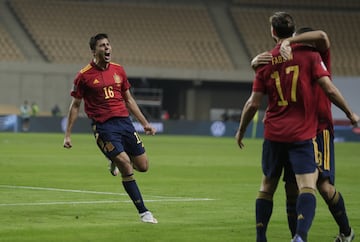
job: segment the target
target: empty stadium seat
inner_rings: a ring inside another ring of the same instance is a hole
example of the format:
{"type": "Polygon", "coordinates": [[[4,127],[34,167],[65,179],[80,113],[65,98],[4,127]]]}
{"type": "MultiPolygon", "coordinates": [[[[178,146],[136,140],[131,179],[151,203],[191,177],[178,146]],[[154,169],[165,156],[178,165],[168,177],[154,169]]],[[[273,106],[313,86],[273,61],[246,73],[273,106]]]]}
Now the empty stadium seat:
{"type": "Polygon", "coordinates": [[[0,60],[3,61],[24,61],[25,57],[21,50],[19,48],[14,42],[14,41],[6,29],[0,23],[0,47],[1,45],[0,52],[0,60]]]}
{"type": "MultiPolygon", "coordinates": [[[[285,9],[294,17],[297,27],[310,27],[323,30],[328,34],[331,41],[332,59],[332,71],[334,75],[356,76],[360,75],[359,62],[357,59],[359,51],[358,44],[360,37],[360,33],[354,29],[360,22],[360,16],[358,12],[348,11],[321,10],[297,9],[285,9]]],[[[248,7],[235,6],[231,8],[231,13],[235,24],[245,44],[251,58],[264,51],[274,48],[274,41],[271,39],[269,17],[279,9],[268,8],[248,7]]]]}
{"type": "Polygon", "coordinates": [[[88,45],[88,40],[91,35],[100,32],[108,33],[113,47],[113,61],[128,65],[152,67],[171,67],[193,69],[233,69],[234,67],[213,24],[205,6],[201,5],[147,4],[130,4],[111,2],[50,0],[46,1],[36,0],[32,1],[20,0],[16,0],[9,2],[12,8],[38,47],[50,62],[57,63],[82,63],[90,59],[91,55],[88,45]]]}

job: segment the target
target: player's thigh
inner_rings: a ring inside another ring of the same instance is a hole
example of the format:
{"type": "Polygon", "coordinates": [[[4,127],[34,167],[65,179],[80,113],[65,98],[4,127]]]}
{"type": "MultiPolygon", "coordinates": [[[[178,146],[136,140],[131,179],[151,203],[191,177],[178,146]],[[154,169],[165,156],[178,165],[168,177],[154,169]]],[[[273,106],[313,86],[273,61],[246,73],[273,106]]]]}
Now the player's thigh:
{"type": "Polygon", "coordinates": [[[140,135],[135,129],[133,125],[130,120],[131,119],[125,119],[127,120],[123,120],[121,125],[123,129],[122,133],[122,137],[125,151],[129,156],[134,157],[139,156],[145,153],[145,148],[142,140],[140,135]]]}
{"type": "Polygon", "coordinates": [[[118,124],[116,119],[112,119],[102,123],[98,123],[93,125],[93,130],[97,145],[101,151],[107,158],[111,159],[119,155],[120,153],[125,151],[125,149],[123,143],[123,138],[121,134],[121,126],[119,125],[118,124]]]}
{"type": "Polygon", "coordinates": [[[307,174],[314,173],[318,166],[317,165],[317,145],[315,139],[311,139],[299,142],[295,142],[289,145],[289,160],[291,164],[293,170],[296,175],[307,174]]]}
{"type": "Polygon", "coordinates": [[[305,141],[297,142],[292,143],[289,149],[289,158],[294,172],[296,176],[296,179],[299,189],[306,187],[316,189],[316,182],[318,177],[317,160],[317,151],[316,144],[315,140],[310,139],[305,141]]]}
{"type": "Polygon", "coordinates": [[[270,178],[279,179],[281,175],[284,164],[288,159],[287,152],[287,148],[285,144],[278,142],[276,142],[265,139],[263,143],[262,160],[262,169],[263,173],[266,177],[270,179],[270,178]]]}
{"type": "Polygon", "coordinates": [[[101,133],[96,133],[95,137],[97,145],[100,150],[106,157],[110,159],[117,156],[122,152],[124,152],[124,148],[121,141],[121,137],[117,137],[114,134],[105,132],[99,132],[101,133]]]}

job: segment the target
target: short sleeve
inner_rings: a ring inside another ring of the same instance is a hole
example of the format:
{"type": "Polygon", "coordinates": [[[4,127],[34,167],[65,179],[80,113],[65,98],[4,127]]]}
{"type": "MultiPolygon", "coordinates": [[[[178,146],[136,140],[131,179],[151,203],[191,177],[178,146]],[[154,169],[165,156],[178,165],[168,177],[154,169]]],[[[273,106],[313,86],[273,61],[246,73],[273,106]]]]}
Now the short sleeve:
{"type": "Polygon", "coordinates": [[[73,82],[73,86],[71,92],[71,96],[75,98],[82,99],[83,97],[83,92],[81,83],[82,77],[81,73],[79,72],[73,82]]]}

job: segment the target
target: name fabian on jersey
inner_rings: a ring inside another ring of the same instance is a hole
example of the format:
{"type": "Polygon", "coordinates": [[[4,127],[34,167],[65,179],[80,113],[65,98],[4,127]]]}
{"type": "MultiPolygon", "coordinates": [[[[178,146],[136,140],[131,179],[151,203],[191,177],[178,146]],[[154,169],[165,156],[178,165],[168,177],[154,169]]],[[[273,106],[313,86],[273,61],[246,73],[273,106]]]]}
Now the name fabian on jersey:
{"type": "Polygon", "coordinates": [[[285,62],[289,60],[292,60],[292,57],[288,59],[283,58],[280,54],[279,56],[276,56],[272,57],[272,65],[280,64],[285,62]]]}
{"type": "MultiPolygon", "coordinates": [[[[283,58],[280,54],[279,56],[276,56],[272,57],[272,65],[280,64],[290,60],[292,60],[292,56],[288,59],[283,58]]],[[[323,61],[321,61],[321,65],[324,70],[327,70],[326,66],[323,61]]]]}

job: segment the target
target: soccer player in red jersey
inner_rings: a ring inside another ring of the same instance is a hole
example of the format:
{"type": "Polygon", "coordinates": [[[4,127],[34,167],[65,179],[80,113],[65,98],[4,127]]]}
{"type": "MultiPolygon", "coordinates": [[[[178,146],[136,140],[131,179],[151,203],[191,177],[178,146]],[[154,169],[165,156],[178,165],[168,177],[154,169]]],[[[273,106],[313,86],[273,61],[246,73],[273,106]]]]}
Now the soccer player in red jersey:
{"type": "MultiPolygon", "coordinates": [[[[355,236],[354,231],[350,226],[345,207],[345,203],[341,193],[337,191],[334,185],[335,183],[335,168],[334,145],[334,131],[332,114],[331,109],[331,103],[324,92],[320,87],[317,87],[316,94],[318,100],[318,125],[316,141],[317,141],[319,153],[319,177],[317,183],[317,187],[321,195],[327,204],[329,209],[339,228],[339,233],[334,242],[349,242],[353,240],[355,236]]],[[[320,55],[330,73],[331,66],[330,49],[330,40],[325,32],[307,27],[296,30],[296,35],[283,41],[280,48],[283,57],[287,58],[291,58],[291,43],[302,43],[309,44],[315,47],[320,54],[320,55]]]]}
{"type": "MultiPolygon", "coordinates": [[[[345,203],[341,193],[337,191],[334,185],[335,181],[335,168],[334,145],[334,132],[332,115],[331,110],[331,103],[322,89],[318,86],[316,91],[317,103],[318,107],[317,111],[318,115],[318,126],[316,139],[318,146],[319,159],[318,164],[320,173],[317,183],[317,187],[320,193],[327,204],[329,209],[339,227],[339,233],[334,242],[349,242],[353,240],[355,235],[353,230],[350,226],[345,207],[345,203]]],[[[330,50],[330,41],[326,33],[320,30],[314,30],[308,27],[298,29],[294,36],[284,40],[281,44],[280,51],[283,57],[287,59],[291,58],[291,43],[299,43],[308,44],[316,48],[329,72],[331,67],[330,50]]],[[[296,184],[285,183],[287,199],[287,208],[289,227],[293,236],[296,231],[296,203],[295,199],[297,196],[296,190],[297,190],[296,184]]],[[[255,57],[252,61],[252,66],[255,70],[259,65],[270,63],[272,56],[269,52],[264,52],[255,57]]]]}
{"type": "Polygon", "coordinates": [[[247,126],[254,116],[260,105],[264,95],[268,95],[268,105],[264,121],[265,128],[262,161],[263,175],[262,185],[256,203],[256,217],[257,241],[266,241],[266,229],[270,217],[266,213],[272,214],[272,198],[276,188],[273,184],[277,184],[283,167],[292,167],[300,193],[297,199],[297,213],[298,217],[296,233],[293,241],[306,241],[308,232],[315,214],[316,199],[315,195],[318,172],[317,168],[316,145],[314,139],[316,135],[317,121],[316,106],[312,105],[317,101],[314,94],[317,83],[321,85],[325,92],[338,107],[348,114],[351,121],[355,123],[355,118],[341,94],[331,82],[329,78],[329,74],[319,55],[310,48],[305,46],[293,46],[293,58],[286,60],[281,56],[279,51],[281,41],[293,34],[295,27],[294,21],[288,13],[279,12],[270,17],[272,35],[277,43],[276,47],[271,51],[272,57],[271,63],[257,68],[252,93],[244,107],[236,137],[239,147],[244,148],[243,139],[247,126]]]}
{"type": "Polygon", "coordinates": [[[107,34],[101,33],[90,38],[89,46],[93,54],[93,60],[78,73],[74,81],[74,85],[71,94],[73,98],[69,109],[67,125],[64,141],[64,148],[72,148],[71,135],[72,128],[78,116],[81,103],[84,99],[84,108],[87,115],[92,121],[96,141],[98,146],[105,156],[113,162],[118,168],[121,174],[123,186],[136,207],[139,213],[141,221],[148,223],[158,223],[152,214],[145,206],[140,191],[134,178],[133,167],[140,172],[146,172],[149,166],[147,156],[142,142],[129,117],[129,111],[133,114],[143,127],[146,134],[154,135],[156,131],[149,123],[140,110],[130,91],[130,85],[123,67],[117,64],[111,62],[111,46],[107,34]]]}

